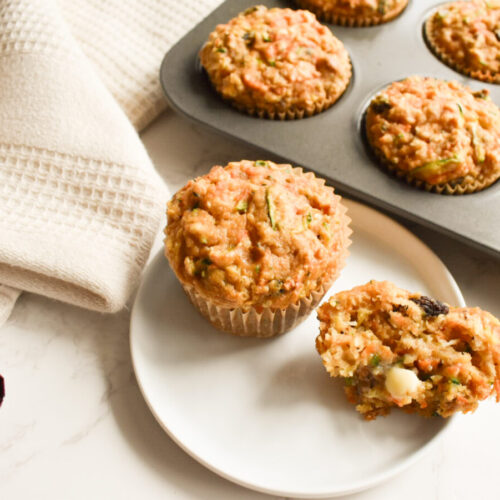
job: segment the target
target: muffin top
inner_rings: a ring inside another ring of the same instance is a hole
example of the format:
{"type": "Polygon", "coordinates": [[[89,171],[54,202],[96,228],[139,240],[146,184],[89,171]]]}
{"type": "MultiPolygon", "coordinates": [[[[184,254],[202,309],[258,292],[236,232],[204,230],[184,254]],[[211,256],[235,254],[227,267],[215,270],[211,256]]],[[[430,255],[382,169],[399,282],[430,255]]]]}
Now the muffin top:
{"type": "Polygon", "coordinates": [[[299,5],[310,8],[320,16],[326,15],[326,18],[335,22],[339,18],[351,18],[356,19],[362,23],[363,19],[369,24],[370,19],[375,24],[380,22],[384,22],[390,20],[402,11],[408,3],[408,0],[296,0],[299,5]]]}
{"type": "Polygon", "coordinates": [[[368,16],[383,15],[392,10],[408,3],[408,0],[306,0],[307,3],[312,5],[344,15],[361,15],[368,16]]]}
{"type": "Polygon", "coordinates": [[[380,159],[413,177],[434,185],[463,180],[467,176],[476,179],[483,179],[490,184],[500,176],[500,110],[489,98],[487,91],[474,92],[456,82],[415,76],[393,83],[374,98],[368,108],[366,116],[367,138],[380,159]]]}
{"type": "Polygon", "coordinates": [[[433,50],[449,64],[459,71],[463,72],[481,80],[490,81],[500,83],[500,0],[473,0],[448,3],[439,7],[427,22],[426,31],[427,36],[433,50]]]}
{"type": "Polygon", "coordinates": [[[200,59],[217,91],[225,98],[249,111],[262,110],[271,113],[296,109],[313,110],[334,102],[345,91],[351,75],[351,67],[348,54],[342,43],[331,32],[328,28],[320,24],[312,13],[307,11],[275,8],[268,9],[262,5],[248,9],[225,25],[218,25],[200,52],[200,59]]]}
{"type": "Polygon", "coordinates": [[[226,167],[216,166],[206,175],[190,181],[168,203],[165,253],[181,283],[194,286],[203,297],[221,306],[246,308],[257,307],[284,308],[328,285],[343,264],[349,239],[348,220],[339,196],[311,173],[303,173],[302,169],[265,161],[245,161],[229,163],[226,167]]]}

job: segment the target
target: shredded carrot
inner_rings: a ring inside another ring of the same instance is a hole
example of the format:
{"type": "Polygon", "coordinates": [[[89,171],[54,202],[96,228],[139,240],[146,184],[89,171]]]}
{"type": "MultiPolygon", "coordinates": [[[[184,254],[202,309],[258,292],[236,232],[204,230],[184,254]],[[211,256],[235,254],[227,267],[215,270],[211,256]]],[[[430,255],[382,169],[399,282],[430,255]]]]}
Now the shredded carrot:
{"type": "Polygon", "coordinates": [[[439,362],[439,361],[434,359],[426,358],[427,359],[420,360],[417,362],[419,370],[420,369],[429,372],[436,368],[439,362]]]}
{"type": "Polygon", "coordinates": [[[370,355],[375,351],[376,351],[378,346],[374,343],[372,343],[366,346],[366,347],[363,351],[363,357],[366,357],[370,355]]]}
{"type": "Polygon", "coordinates": [[[454,366],[450,366],[445,369],[445,375],[449,377],[456,377],[460,371],[460,366],[458,365],[452,365],[454,366]]]}

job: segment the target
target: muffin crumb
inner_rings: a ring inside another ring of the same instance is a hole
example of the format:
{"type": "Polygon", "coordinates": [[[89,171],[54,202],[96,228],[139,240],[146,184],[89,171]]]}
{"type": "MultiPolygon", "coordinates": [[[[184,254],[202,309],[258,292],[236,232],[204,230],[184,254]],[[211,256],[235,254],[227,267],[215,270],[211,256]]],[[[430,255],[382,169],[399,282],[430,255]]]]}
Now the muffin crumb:
{"type": "Polygon", "coordinates": [[[342,377],[348,399],[368,421],[380,415],[386,415],[396,406],[410,413],[415,412],[427,417],[436,416],[448,417],[457,412],[470,412],[475,410],[479,402],[496,393],[497,402],[500,398],[500,321],[489,313],[478,308],[452,307],[423,295],[406,291],[389,282],[371,282],[337,294],[319,308],[320,332],[316,340],[316,346],[327,372],[333,377],[342,377]]]}

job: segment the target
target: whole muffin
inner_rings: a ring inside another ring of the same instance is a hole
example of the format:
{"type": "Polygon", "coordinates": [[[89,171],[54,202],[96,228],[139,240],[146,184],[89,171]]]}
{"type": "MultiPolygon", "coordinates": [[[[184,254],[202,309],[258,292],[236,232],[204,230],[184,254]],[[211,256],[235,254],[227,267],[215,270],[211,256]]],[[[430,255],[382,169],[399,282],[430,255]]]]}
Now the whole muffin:
{"type": "Polygon", "coordinates": [[[360,413],[368,420],[387,414],[396,407],[423,415],[448,417],[459,411],[466,413],[475,410],[479,402],[496,393],[497,402],[500,397],[500,322],[491,314],[478,308],[452,307],[420,294],[401,289],[389,282],[371,282],[337,294],[319,308],[320,332],[316,340],[316,346],[326,369],[332,377],[344,377],[346,395],[360,413]]]}
{"type": "Polygon", "coordinates": [[[217,92],[236,108],[249,114],[274,119],[290,119],[313,115],[328,108],[343,94],[351,78],[351,66],[349,56],[342,43],[308,11],[274,8],[268,9],[262,5],[247,10],[224,25],[217,26],[200,52],[200,60],[217,92]]]}
{"type": "Polygon", "coordinates": [[[215,165],[207,175],[192,180],[168,202],[165,254],[173,270],[193,303],[217,328],[237,335],[267,337],[282,333],[291,328],[307,315],[319,301],[338,275],[345,262],[349,242],[349,219],[339,197],[323,180],[290,165],[280,165],[267,161],[243,161],[230,163],[225,167],[215,165]]]}
{"type": "Polygon", "coordinates": [[[381,92],[371,101],[366,114],[366,130],[368,142],[379,159],[386,167],[411,184],[437,193],[456,194],[471,193],[485,188],[500,178],[500,109],[489,99],[488,91],[474,92],[456,82],[415,76],[393,83],[381,92]]]}
{"type": "Polygon", "coordinates": [[[296,0],[297,5],[310,10],[316,14],[321,19],[333,23],[345,26],[356,26],[358,27],[375,25],[387,22],[398,16],[407,6],[409,0],[296,0]]]}
{"type": "Polygon", "coordinates": [[[433,52],[446,64],[452,68],[466,75],[485,82],[500,83],[500,0],[473,0],[448,3],[439,7],[427,21],[425,25],[425,32],[428,43],[433,52]]]}

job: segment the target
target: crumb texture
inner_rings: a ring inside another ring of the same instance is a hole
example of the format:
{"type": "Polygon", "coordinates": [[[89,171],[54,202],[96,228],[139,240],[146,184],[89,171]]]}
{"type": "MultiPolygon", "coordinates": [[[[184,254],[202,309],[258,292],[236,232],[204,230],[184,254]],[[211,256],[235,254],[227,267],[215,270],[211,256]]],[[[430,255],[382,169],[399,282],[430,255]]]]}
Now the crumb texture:
{"type": "Polygon", "coordinates": [[[269,161],[244,161],[229,163],[226,167],[216,166],[206,175],[191,181],[175,195],[168,205],[168,224],[166,230],[166,254],[181,283],[193,285],[202,296],[221,306],[246,308],[255,307],[285,308],[310,294],[330,285],[343,267],[349,243],[348,217],[338,195],[321,179],[285,164],[279,165],[269,161]]]}
{"type": "Polygon", "coordinates": [[[320,332],[316,340],[316,346],[326,369],[331,376],[344,378],[347,398],[367,420],[389,413],[393,407],[401,407],[408,412],[416,412],[422,415],[449,417],[454,413],[475,411],[479,401],[496,393],[497,401],[500,397],[500,322],[489,313],[478,308],[462,308],[452,307],[430,298],[401,289],[389,282],[372,282],[337,294],[319,308],[320,332]]]}
{"type": "Polygon", "coordinates": [[[215,88],[221,96],[235,105],[251,113],[261,111],[272,117],[276,114],[299,111],[309,114],[325,109],[339,98],[347,87],[351,74],[351,66],[349,56],[341,41],[336,38],[329,29],[318,22],[313,13],[303,10],[281,9],[258,6],[249,9],[227,23],[217,26],[200,52],[201,62],[215,88]]]}

